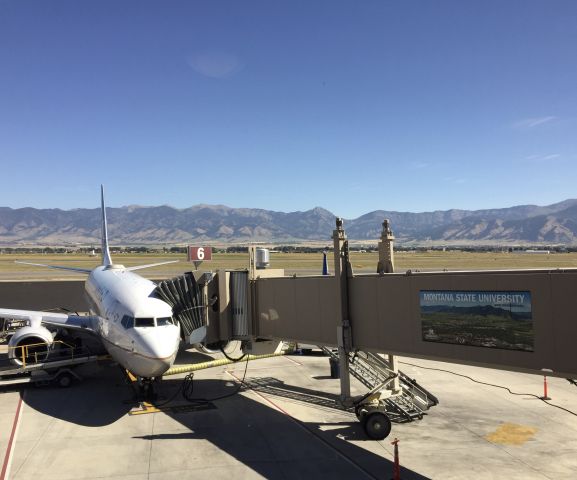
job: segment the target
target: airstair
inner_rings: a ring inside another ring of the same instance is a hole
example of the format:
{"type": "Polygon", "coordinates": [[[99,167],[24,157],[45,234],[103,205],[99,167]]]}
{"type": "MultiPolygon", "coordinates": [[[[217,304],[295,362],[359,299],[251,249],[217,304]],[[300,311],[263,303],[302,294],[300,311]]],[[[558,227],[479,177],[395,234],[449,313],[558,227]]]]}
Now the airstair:
{"type": "MultiPolygon", "coordinates": [[[[349,373],[370,390],[366,394],[355,400],[354,404],[360,404],[372,396],[379,394],[379,399],[391,420],[398,423],[413,421],[417,419],[421,419],[428,409],[438,404],[438,399],[432,394],[400,370],[396,371],[385,358],[374,353],[359,351],[349,353],[349,373]]],[[[337,364],[339,357],[337,352],[325,347],[320,347],[329,357],[333,365],[337,364]]]]}

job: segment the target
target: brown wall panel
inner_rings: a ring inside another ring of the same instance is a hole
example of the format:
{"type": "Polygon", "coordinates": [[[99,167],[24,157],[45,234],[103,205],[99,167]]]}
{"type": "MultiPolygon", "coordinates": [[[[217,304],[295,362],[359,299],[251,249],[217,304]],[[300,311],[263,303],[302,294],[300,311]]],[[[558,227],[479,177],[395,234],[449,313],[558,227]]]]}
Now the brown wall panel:
{"type": "Polygon", "coordinates": [[[264,337],[273,337],[288,340],[297,340],[302,343],[324,344],[331,345],[336,344],[336,328],[337,324],[336,311],[336,285],[333,277],[310,277],[300,278],[284,277],[282,278],[262,278],[255,281],[257,290],[255,312],[259,319],[259,329],[258,334],[264,337]]]}
{"type": "Polygon", "coordinates": [[[552,323],[544,325],[547,335],[551,340],[550,344],[547,344],[548,351],[556,351],[558,362],[560,364],[576,365],[575,370],[577,370],[577,291],[577,278],[573,281],[565,281],[564,276],[552,275],[551,281],[552,311],[552,323]]]}
{"type": "Polygon", "coordinates": [[[72,311],[81,311],[86,312],[88,308],[84,293],[84,281],[48,281],[30,282],[14,281],[12,282],[0,282],[0,307],[7,308],[29,310],[48,310],[62,307],[72,311]]]}
{"type": "Polygon", "coordinates": [[[553,271],[549,272],[500,272],[486,273],[472,272],[436,274],[396,274],[381,276],[360,276],[350,279],[350,300],[353,329],[353,340],[355,348],[464,363],[476,364],[523,371],[539,371],[544,368],[551,369],[559,376],[577,376],[577,356],[574,345],[577,333],[577,271],[553,271]],[[527,291],[531,292],[534,341],[534,351],[530,352],[423,341],[422,336],[419,294],[421,290],[472,291],[527,291]]]}

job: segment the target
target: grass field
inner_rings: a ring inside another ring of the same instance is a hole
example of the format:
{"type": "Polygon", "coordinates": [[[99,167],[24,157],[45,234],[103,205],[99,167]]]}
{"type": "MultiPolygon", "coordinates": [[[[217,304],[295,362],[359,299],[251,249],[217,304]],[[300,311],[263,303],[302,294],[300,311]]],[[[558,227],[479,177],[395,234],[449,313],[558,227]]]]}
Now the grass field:
{"type": "MultiPolygon", "coordinates": [[[[402,272],[409,269],[422,271],[441,270],[480,270],[542,268],[577,268],[577,253],[528,254],[448,252],[433,251],[435,252],[400,252],[395,254],[395,271],[402,272]]],[[[27,255],[5,254],[0,256],[0,280],[15,280],[30,279],[35,280],[59,278],[83,278],[83,275],[14,263],[15,260],[88,268],[93,268],[99,264],[99,257],[92,257],[85,255],[51,255],[33,254],[27,255]]],[[[150,278],[157,278],[175,276],[193,268],[184,254],[113,254],[113,261],[127,266],[140,265],[178,259],[178,263],[148,269],[138,272],[150,278]]],[[[271,253],[271,268],[284,268],[287,274],[321,274],[323,254],[271,253]]],[[[233,254],[213,254],[213,261],[202,264],[201,269],[210,270],[247,268],[249,255],[240,253],[233,254]]],[[[364,273],[375,272],[378,258],[377,253],[351,253],[351,260],[355,273],[364,273]]],[[[329,253],[329,268],[332,272],[333,257],[329,253]]]]}

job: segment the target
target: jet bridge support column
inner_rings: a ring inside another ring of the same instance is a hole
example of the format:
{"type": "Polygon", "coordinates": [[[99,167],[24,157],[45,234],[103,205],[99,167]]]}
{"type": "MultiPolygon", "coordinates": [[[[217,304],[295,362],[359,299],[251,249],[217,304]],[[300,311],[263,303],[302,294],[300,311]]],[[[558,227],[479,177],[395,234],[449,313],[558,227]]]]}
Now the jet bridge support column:
{"type": "MultiPolygon", "coordinates": [[[[378,247],[379,259],[377,267],[377,273],[380,275],[384,275],[390,273],[394,273],[394,242],[395,238],[391,229],[389,219],[383,219],[381,238],[378,247]]],[[[393,392],[398,392],[400,388],[398,373],[398,362],[395,355],[387,354],[386,357],[389,367],[397,376],[392,383],[393,392]]]]}
{"type": "Polygon", "coordinates": [[[346,406],[350,406],[351,402],[350,387],[349,364],[349,358],[348,354],[352,349],[352,334],[350,322],[348,295],[348,277],[353,274],[349,259],[348,241],[343,226],[343,220],[340,218],[336,218],[336,228],[333,232],[334,250],[334,261],[335,281],[337,292],[337,296],[340,300],[337,309],[340,320],[340,326],[337,327],[337,341],[339,356],[340,384],[341,388],[341,402],[346,406]]]}
{"type": "Polygon", "coordinates": [[[381,275],[388,273],[394,273],[394,252],[393,247],[395,238],[390,227],[390,223],[388,219],[384,219],[382,226],[381,240],[378,245],[379,259],[377,269],[377,273],[381,275]]]}

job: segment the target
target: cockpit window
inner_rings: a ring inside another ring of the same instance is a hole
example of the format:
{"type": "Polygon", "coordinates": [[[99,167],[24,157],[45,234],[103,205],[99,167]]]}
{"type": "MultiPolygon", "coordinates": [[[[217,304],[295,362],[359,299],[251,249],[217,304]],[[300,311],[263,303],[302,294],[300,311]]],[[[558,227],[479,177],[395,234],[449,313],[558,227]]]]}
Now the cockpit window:
{"type": "Polygon", "coordinates": [[[134,327],[154,327],[155,323],[154,318],[141,317],[139,318],[135,318],[134,321],[134,327]]]}
{"type": "Polygon", "coordinates": [[[134,323],[134,318],[128,315],[124,315],[121,321],[121,325],[126,329],[132,328],[134,323]]]}
{"type": "Polygon", "coordinates": [[[173,325],[174,323],[172,318],[170,317],[161,317],[156,319],[157,325],[158,326],[173,325]]]}

